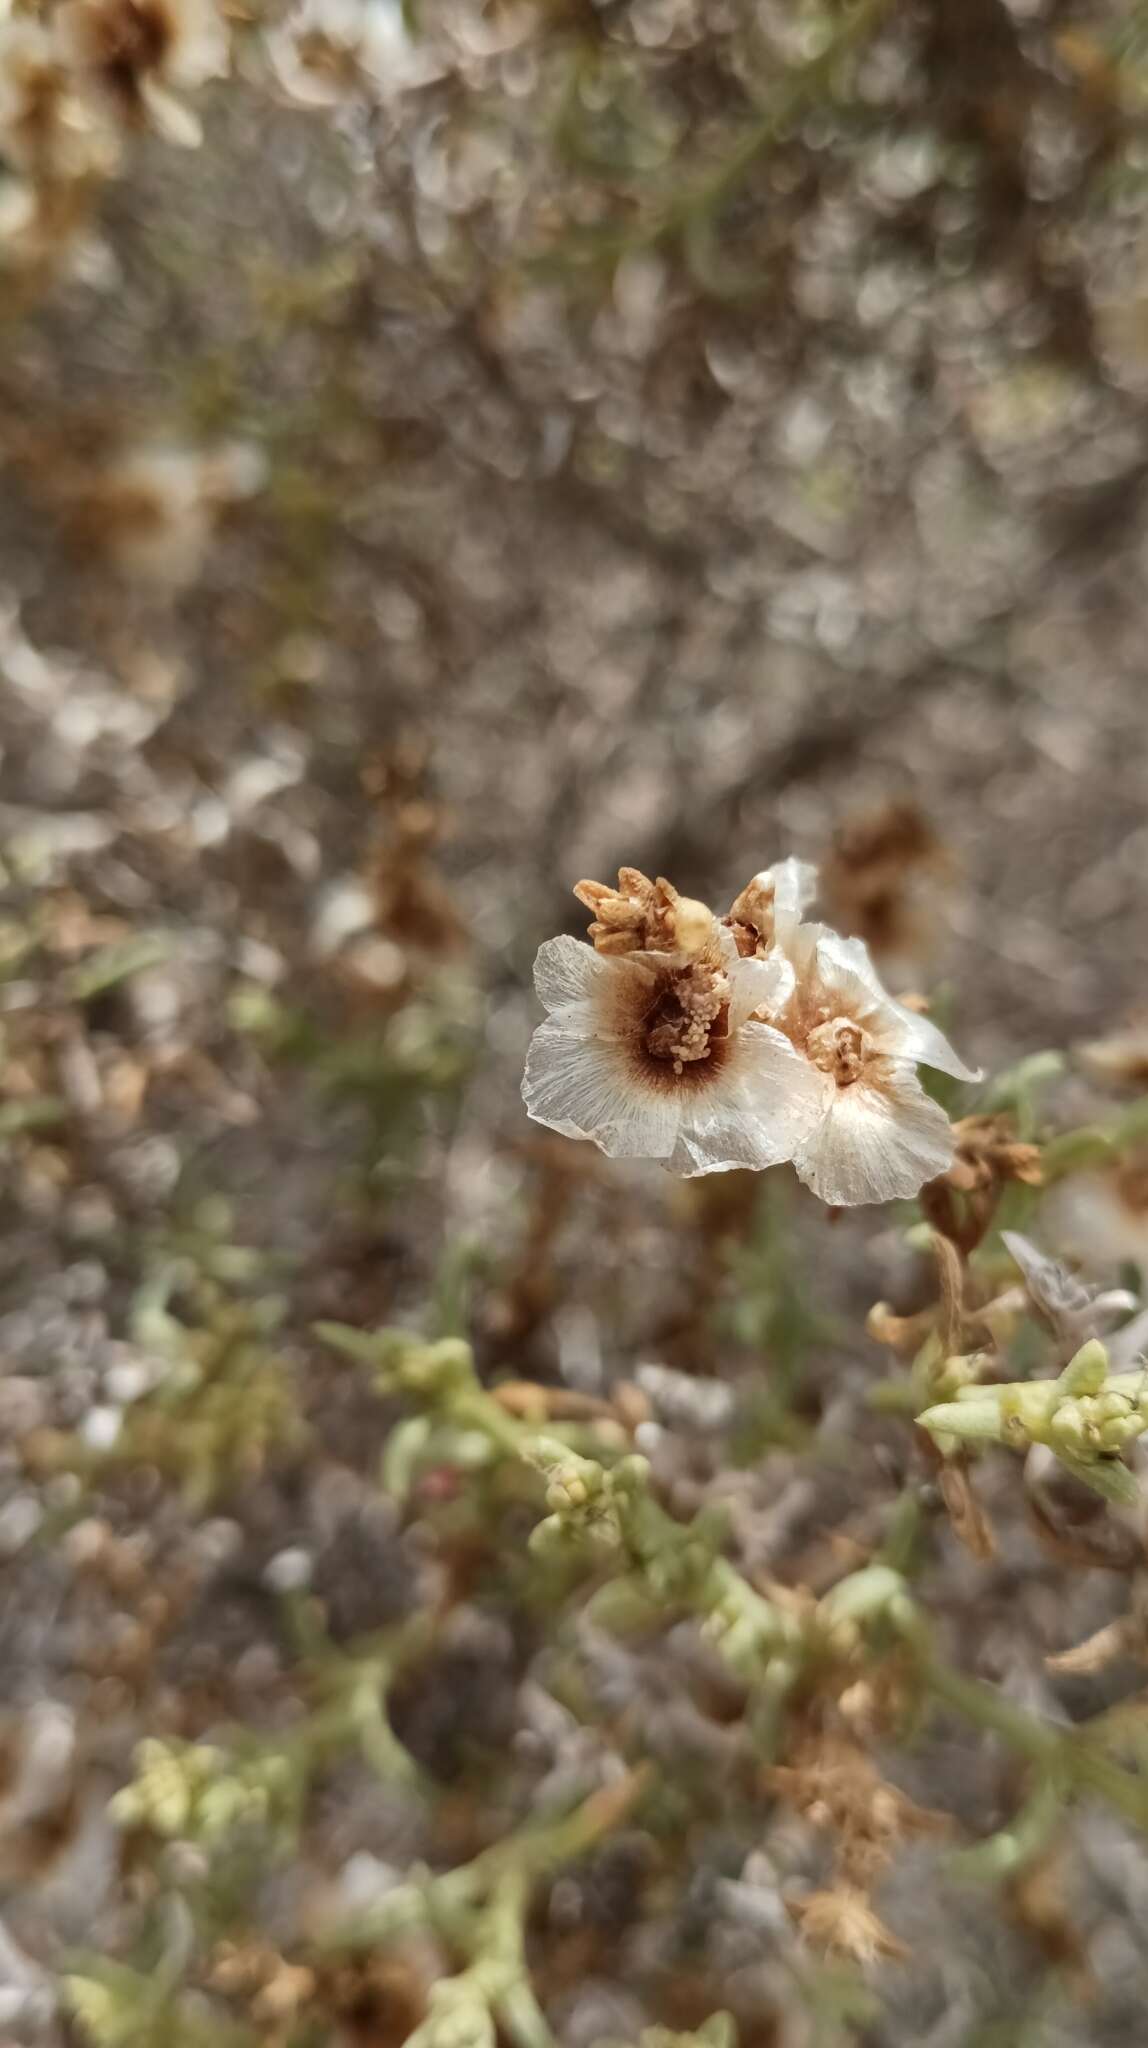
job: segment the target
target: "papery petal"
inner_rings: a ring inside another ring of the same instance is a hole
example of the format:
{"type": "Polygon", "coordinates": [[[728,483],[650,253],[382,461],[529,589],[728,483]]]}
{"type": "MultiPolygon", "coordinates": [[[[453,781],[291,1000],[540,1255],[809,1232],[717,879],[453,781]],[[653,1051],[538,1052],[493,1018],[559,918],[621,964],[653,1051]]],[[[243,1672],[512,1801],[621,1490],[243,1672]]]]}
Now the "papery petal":
{"type": "Polygon", "coordinates": [[[916,1014],[891,998],[887,998],[888,1005],[896,1014],[900,1030],[900,1055],[966,1082],[979,1082],[983,1077],[983,1069],[970,1067],[958,1055],[943,1032],[926,1017],[916,1014]]]}
{"type": "Polygon", "coordinates": [[[796,925],[817,894],[819,880],[817,867],[790,856],[774,865],[764,873],[761,880],[773,883],[775,932],[781,944],[791,928],[796,925]]]}
{"type": "Polygon", "coordinates": [[[345,88],[342,79],[331,72],[304,61],[300,54],[298,34],[294,25],[288,22],[266,32],[263,39],[264,49],[278,84],[290,99],[305,107],[326,107],[336,105],[344,96],[345,88]]]}
{"type": "Polygon", "coordinates": [[[553,1017],[538,1027],[531,1042],[522,1087],[523,1099],[532,1118],[568,1136],[591,1139],[610,1156],[667,1159],[673,1150],[679,1126],[679,1095],[667,1086],[644,1084],[632,1065],[632,1054],[620,1041],[577,1035],[553,1017]]]}
{"type": "Polygon", "coordinates": [[[755,1012],[769,1017],[776,1016],[785,1006],[793,992],[795,981],[794,969],[785,954],[775,951],[764,958],[754,957],[735,960],[729,969],[731,988],[729,1027],[734,1032],[755,1012]]]}
{"type": "Polygon", "coordinates": [[[882,984],[864,942],[855,938],[843,938],[825,926],[808,927],[808,937],[816,939],[816,969],[827,986],[839,989],[847,1001],[849,1012],[864,1026],[881,1052],[892,1058],[908,1060],[935,1068],[961,1080],[975,1082],[981,1078],[980,1071],[967,1067],[938,1027],[891,997],[882,984]]]}
{"type": "Polygon", "coordinates": [[[672,962],[672,956],[648,953],[617,957],[600,955],[592,946],[567,934],[542,943],[535,958],[534,976],[536,992],[553,1019],[572,1035],[583,1037],[615,1037],[633,1032],[638,1026],[661,965],[672,962]]]}
{"type": "Polygon", "coordinates": [[[364,63],[382,88],[393,93],[433,82],[443,75],[444,65],[429,46],[415,41],[407,30],[401,0],[368,0],[364,13],[364,63]]]}
{"type": "Polygon", "coordinates": [[[951,1166],[955,1149],[949,1122],[942,1109],[923,1092],[910,1064],[898,1065],[884,1076],[881,1087],[862,1082],[834,1091],[834,1098],[817,1128],[798,1150],[793,1161],[800,1179],[822,1200],[834,1206],[851,1206],[910,1197],[951,1166]]]}
{"type": "Polygon", "coordinates": [[[162,139],[177,147],[197,148],[202,140],[202,126],[198,116],[175,95],[152,78],[145,77],[140,80],[140,97],[153,127],[162,139]]]}
{"type": "Polygon", "coordinates": [[[734,1168],[762,1169],[792,1159],[795,1149],[807,1138],[824,1112],[827,1093],[835,1085],[804,1058],[784,1035],[764,1023],[750,1022],[741,1029],[711,1083],[683,1096],[678,1141],[667,1163],[671,1171],[687,1177],[734,1168]]]}
{"type": "Polygon", "coordinates": [[[227,72],[229,61],[229,35],[226,22],[214,0],[177,0],[173,10],[174,40],[165,55],[162,68],[170,83],[186,88],[195,88],[227,72]]]}
{"type": "Polygon", "coordinates": [[[543,942],[537,952],[534,965],[535,991],[549,1014],[561,1016],[570,1029],[574,1028],[574,1011],[580,1016],[585,1010],[591,1031],[593,1026],[588,1007],[595,991],[609,975],[611,962],[587,943],[566,934],[543,942]]]}

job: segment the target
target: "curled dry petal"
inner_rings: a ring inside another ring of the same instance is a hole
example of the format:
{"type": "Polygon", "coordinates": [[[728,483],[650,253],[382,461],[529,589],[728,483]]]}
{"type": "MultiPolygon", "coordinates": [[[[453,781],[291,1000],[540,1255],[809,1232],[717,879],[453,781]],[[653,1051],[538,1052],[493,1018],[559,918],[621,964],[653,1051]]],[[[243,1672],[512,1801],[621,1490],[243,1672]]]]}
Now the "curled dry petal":
{"type": "Polygon", "coordinates": [[[838,1089],[827,1076],[823,1113],[816,1127],[795,1153],[794,1162],[799,1177],[820,1199],[833,1206],[851,1206],[914,1196],[924,1183],[946,1171],[954,1156],[951,1129],[943,1110],[924,1093],[910,1064],[887,1062],[879,1087],[860,1082],[847,1089],[838,1089]]]}
{"type": "MultiPolygon", "coordinates": [[[[849,1001],[849,1012],[868,1031],[878,1049],[888,1056],[928,1066],[967,1082],[979,1081],[981,1071],[968,1067],[935,1024],[889,995],[881,982],[864,943],[858,939],[845,939],[824,926],[809,926],[801,932],[801,956],[826,984],[838,990],[849,1001]]],[[[794,958],[800,976],[802,962],[794,958]]]]}
{"type": "Polygon", "coordinates": [[[758,872],[733,901],[727,922],[750,937],[762,951],[776,944],[784,946],[817,894],[818,878],[816,867],[791,857],[758,872]]]}

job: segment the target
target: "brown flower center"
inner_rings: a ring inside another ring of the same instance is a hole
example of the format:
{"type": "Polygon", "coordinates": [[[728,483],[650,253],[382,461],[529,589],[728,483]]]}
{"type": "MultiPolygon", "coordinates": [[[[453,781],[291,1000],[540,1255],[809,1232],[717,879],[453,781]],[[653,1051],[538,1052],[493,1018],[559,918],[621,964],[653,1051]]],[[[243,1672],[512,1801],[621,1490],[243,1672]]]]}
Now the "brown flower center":
{"type": "Polygon", "coordinates": [[[711,1058],[715,1038],[724,1039],[728,1031],[729,985],[726,975],[699,964],[676,971],[660,990],[643,1023],[643,1040],[646,1052],[655,1060],[668,1063],[676,1075],[681,1075],[686,1066],[711,1058]]]}
{"type": "Polygon", "coordinates": [[[335,39],[327,32],[318,28],[311,28],[298,35],[295,40],[296,55],[302,68],[319,78],[337,85],[352,86],[355,82],[359,71],[358,53],[350,46],[335,39]]]}
{"type": "Polygon", "coordinates": [[[862,1028],[848,1018],[837,1016],[814,1026],[809,1032],[806,1041],[806,1053],[811,1062],[822,1071],[833,1076],[839,1087],[849,1086],[860,1078],[866,1061],[868,1042],[862,1028]]]}
{"type": "Polygon", "coordinates": [[[147,73],[159,70],[168,54],[173,40],[171,24],[160,5],[136,4],[136,0],[110,0],[93,26],[97,63],[110,89],[125,99],[134,99],[138,91],[139,82],[147,73]]]}

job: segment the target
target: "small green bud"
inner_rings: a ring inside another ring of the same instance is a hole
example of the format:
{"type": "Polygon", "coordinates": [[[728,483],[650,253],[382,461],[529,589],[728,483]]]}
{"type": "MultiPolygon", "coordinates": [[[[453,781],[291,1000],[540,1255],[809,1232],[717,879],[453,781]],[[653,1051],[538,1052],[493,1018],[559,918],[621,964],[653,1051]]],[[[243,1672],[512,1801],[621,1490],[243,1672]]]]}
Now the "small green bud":
{"type": "Polygon", "coordinates": [[[844,1623],[864,1622],[888,1611],[905,1596],[907,1590],[904,1575],[884,1563],[865,1566],[842,1579],[818,1603],[818,1617],[822,1624],[832,1630],[844,1623]]]}
{"type": "Polygon", "coordinates": [[[471,1349],[462,1339],[446,1338],[432,1345],[412,1347],[399,1364],[398,1377],[401,1384],[411,1391],[444,1399],[474,1384],[475,1376],[471,1349]]]}
{"type": "Polygon", "coordinates": [[[566,1510],[576,1510],[587,1505],[593,1494],[600,1490],[598,1483],[591,1484],[590,1480],[579,1471],[572,1460],[569,1465],[558,1470],[552,1477],[548,1485],[546,1495],[547,1505],[555,1512],[566,1510]]]}
{"type": "Polygon", "coordinates": [[[918,1424],[935,1436],[948,1436],[964,1442],[1004,1442],[1006,1438],[1006,1421],[999,1402],[988,1397],[977,1400],[959,1400],[930,1407],[917,1417],[918,1424]]]}
{"type": "Polygon", "coordinates": [[[612,1468],[611,1479],[614,1492],[632,1496],[645,1491],[648,1485],[650,1473],[649,1461],[639,1454],[632,1454],[623,1458],[612,1468]]]}
{"type": "Polygon", "coordinates": [[[588,1620],[608,1633],[622,1636],[639,1632],[662,1619],[663,1611],[637,1576],[625,1575],[608,1581],[594,1594],[586,1610],[588,1620]]]}
{"type": "Polygon", "coordinates": [[[73,1975],[63,1979],[63,1990],[67,2006],[93,2040],[103,2048],[110,2048],[124,2040],[125,2013],[122,2006],[108,1986],[91,1977],[73,1975]]]}
{"type": "Polygon", "coordinates": [[[428,1448],[432,1434],[432,1424],[427,1416],[412,1416],[399,1423],[390,1431],[383,1452],[380,1468],[380,1479],[384,1491],[400,1501],[405,1501],[411,1493],[419,1462],[428,1448]]]}
{"type": "Polygon", "coordinates": [[[719,1652],[725,1662],[741,1676],[748,1679],[760,1674],[762,1664],[776,1645],[777,1629],[774,1617],[763,1601],[756,1605],[727,1596],[712,1610],[703,1623],[702,1634],[719,1652]]]}
{"type": "Polygon", "coordinates": [[[1064,1451],[1077,1456],[1087,1456],[1098,1440],[1095,1424],[1087,1418],[1084,1402],[1068,1400],[1061,1403],[1049,1421],[1047,1435],[1049,1446],[1055,1451],[1064,1451]]]}
{"type": "Polygon", "coordinates": [[[1059,1377],[1058,1386],[1065,1393],[1071,1395],[1094,1395],[1100,1392],[1108,1375],[1109,1363],[1105,1347],[1097,1339],[1091,1339],[1079,1349],[1059,1377]]]}
{"type": "Polygon", "coordinates": [[[461,1977],[442,1979],[430,1989],[428,2016],[409,2037],[408,2048],[495,2048],[496,2029],[489,2005],[468,1972],[461,1977]]]}

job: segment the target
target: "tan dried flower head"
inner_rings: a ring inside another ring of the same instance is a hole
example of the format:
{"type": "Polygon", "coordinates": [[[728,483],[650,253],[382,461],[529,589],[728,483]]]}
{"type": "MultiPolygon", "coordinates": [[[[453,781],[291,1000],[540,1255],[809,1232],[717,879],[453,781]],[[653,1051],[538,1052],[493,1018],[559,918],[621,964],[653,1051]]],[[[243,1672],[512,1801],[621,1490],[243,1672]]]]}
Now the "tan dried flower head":
{"type": "Polygon", "coordinates": [[[119,150],[116,136],[95,105],[78,90],[75,75],[51,26],[23,17],[0,21],[0,153],[14,168],[38,186],[74,183],[88,178],[109,176],[115,168],[119,150]]]}
{"type": "Polygon", "coordinates": [[[956,1143],[956,1158],[948,1176],[951,1186],[963,1192],[990,1190],[997,1192],[1010,1181],[1038,1187],[1042,1180],[1040,1147],[1017,1140],[1014,1122],[1006,1113],[968,1116],[954,1124],[953,1132],[956,1143]]]}
{"type": "Polygon", "coordinates": [[[834,924],[863,939],[887,968],[917,966],[931,954],[937,928],[937,886],[951,870],[950,857],[928,819],[911,799],[895,799],[843,821],[822,871],[822,895],[834,924]]]}
{"type": "Polygon", "coordinates": [[[1003,1191],[1012,1182],[1039,1187],[1044,1179],[1040,1147],[1017,1141],[1014,1127],[1008,1114],[963,1117],[952,1128],[957,1154],[945,1175],[931,1183],[922,1194],[922,1206],[935,1231],[966,1255],[981,1243],[994,1220],[1003,1191]]]}
{"type": "Polygon", "coordinates": [[[883,1778],[867,1752],[847,1735],[831,1730],[814,1730],[797,1744],[787,1765],[773,1767],[768,1774],[769,1785],[813,1824],[832,1835],[837,1873],[859,1884],[871,1885],[888,1866],[899,1843],[908,1837],[946,1833],[949,1825],[946,1816],[923,1809],[883,1778]]]}
{"type": "Polygon", "coordinates": [[[804,1938],[817,1948],[844,1955],[867,1969],[884,1958],[902,1960],[908,1952],[904,1944],[893,1935],[876,1914],[865,1894],[853,1886],[842,1885],[811,1893],[790,1908],[804,1938]]]}
{"type": "Polygon", "coordinates": [[[714,917],[704,905],[680,896],[672,884],[660,877],[653,882],[636,868],[621,868],[617,888],[585,879],[574,887],[574,895],[595,914],[587,934],[598,951],[611,956],[640,951],[713,951],[716,945],[714,917]]]}
{"type": "Polygon", "coordinates": [[[1142,1013],[1131,1018],[1124,1028],[1078,1047],[1078,1056],[1082,1064],[1097,1078],[1105,1082],[1140,1090],[1148,1087],[1148,1014],[1142,1013]]]}
{"type": "Polygon", "coordinates": [[[184,146],[196,146],[202,137],[200,123],[178,95],[226,72],[229,38],[214,0],[66,0],[56,16],[65,50],[79,71],[89,77],[126,126],[151,126],[169,141],[184,146]]]}

